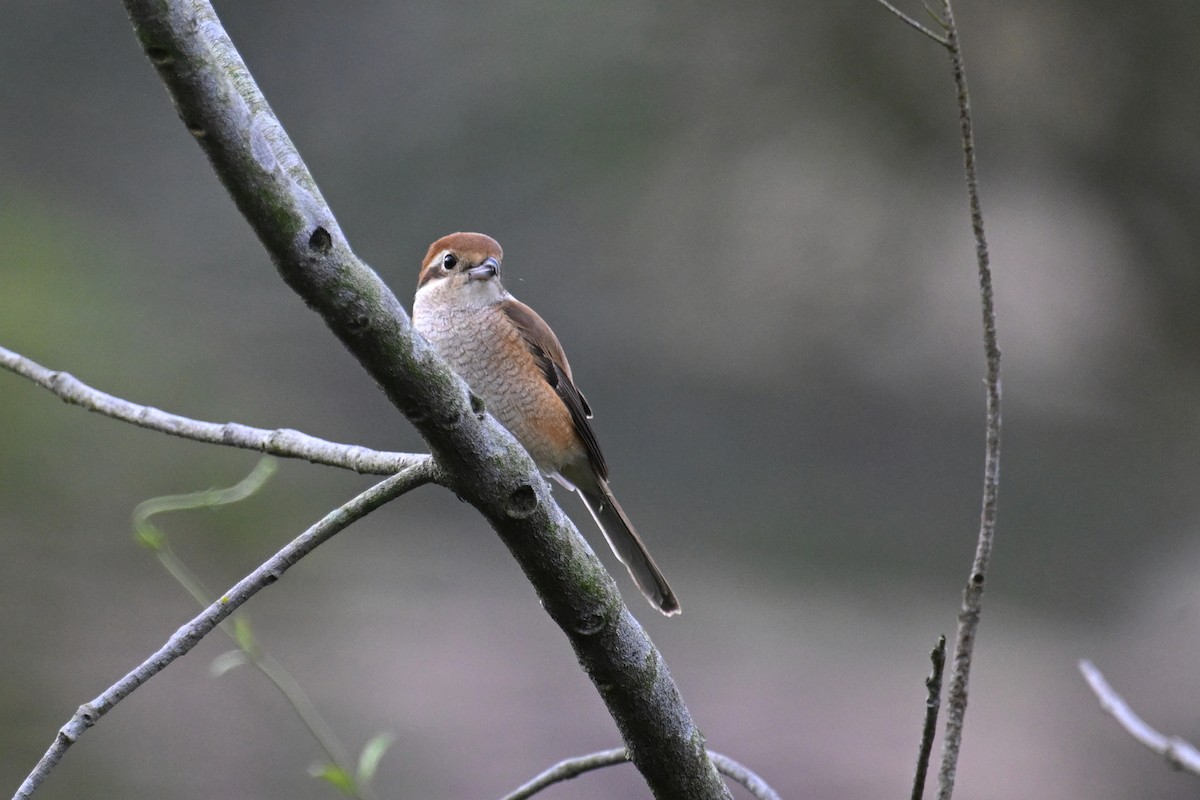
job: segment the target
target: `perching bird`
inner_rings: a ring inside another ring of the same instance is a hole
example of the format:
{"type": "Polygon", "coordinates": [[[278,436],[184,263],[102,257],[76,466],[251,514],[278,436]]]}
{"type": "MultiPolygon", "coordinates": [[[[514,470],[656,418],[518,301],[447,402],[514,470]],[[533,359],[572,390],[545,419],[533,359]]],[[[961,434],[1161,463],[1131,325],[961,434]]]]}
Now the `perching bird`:
{"type": "Polygon", "coordinates": [[[666,616],[680,612],[678,600],[608,487],[608,469],[590,425],[591,408],[574,384],[569,363],[555,334],[538,314],[508,293],[499,280],[503,251],[494,238],[478,233],[453,233],[432,243],[421,266],[413,312],[413,324],[484,402],[486,408],[530,453],[540,470],[578,492],[612,548],[648,600],[666,616]]]}

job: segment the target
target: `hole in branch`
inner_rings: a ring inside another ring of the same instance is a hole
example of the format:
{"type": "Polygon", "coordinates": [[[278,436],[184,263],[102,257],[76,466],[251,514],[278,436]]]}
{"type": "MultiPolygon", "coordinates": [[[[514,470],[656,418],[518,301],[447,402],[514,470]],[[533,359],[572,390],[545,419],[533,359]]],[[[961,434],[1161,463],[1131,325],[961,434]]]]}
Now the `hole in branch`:
{"type": "Polygon", "coordinates": [[[332,238],[328,231],[322,226],[317,226],[309,237],[308,246],[312,249],[324,253],[330,251],[332,244],[332,238]]]}
{"type": "Polygon", "coordinates": [[[515,519],[527,518],[536,510],[538,503],[536,492],[530,484],[523,484],[509,495],[506,512],[509,516],[515,519]]]}

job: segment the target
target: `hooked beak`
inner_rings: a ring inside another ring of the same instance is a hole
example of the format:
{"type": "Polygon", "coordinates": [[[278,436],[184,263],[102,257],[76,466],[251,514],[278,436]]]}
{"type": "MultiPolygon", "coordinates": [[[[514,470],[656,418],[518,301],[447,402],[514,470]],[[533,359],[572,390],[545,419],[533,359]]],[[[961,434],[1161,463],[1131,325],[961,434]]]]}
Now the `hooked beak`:
{"type": "Polygon", "coordinates": [[[484,280],[488,280],[496,276],[499,270],[499,262],[493,257],[489,257],[482,263],[466,271],[468,281],[484,280]]]}

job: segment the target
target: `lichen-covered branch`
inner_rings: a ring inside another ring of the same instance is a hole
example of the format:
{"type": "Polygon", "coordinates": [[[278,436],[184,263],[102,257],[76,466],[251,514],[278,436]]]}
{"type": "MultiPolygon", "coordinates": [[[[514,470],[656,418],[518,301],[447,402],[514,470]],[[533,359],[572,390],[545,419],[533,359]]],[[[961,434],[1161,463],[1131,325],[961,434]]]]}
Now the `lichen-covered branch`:
{"type": "Polygon", "coordinates": [[[165,84],[184,123],[209,158],[216,173],[267,250],[284,281],[313,309],[426,439],[449,487],[483,514],[504,541],[552,617],[568,637],[582,665],[600,693],[651,790],[658,798],[728,798],[728,793],[707,756],[702,735],[693,722],[660,654],[620,599],[614,583],[557,505],[530,458],[423,340],[415,335],[402,306],[377,275],[355,256],[297,152],[255,84],[208,2],[201,0],[124,0],[138,39],[165,84]]]}

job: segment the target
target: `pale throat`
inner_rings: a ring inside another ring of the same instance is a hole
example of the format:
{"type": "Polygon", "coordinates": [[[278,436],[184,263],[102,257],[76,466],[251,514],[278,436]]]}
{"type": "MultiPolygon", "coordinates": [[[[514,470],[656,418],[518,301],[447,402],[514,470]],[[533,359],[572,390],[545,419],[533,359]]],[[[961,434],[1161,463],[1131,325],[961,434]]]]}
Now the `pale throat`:
{"type": "Polygon", "coordinates": [[[429,282],[417,290],[414,300],[414,312],[418,306],[444,313],[453,310],[474,310],[493,305],[506,299],[510,296],[497,279],[466,281],[455,286],[460,279],[443,277],[429,282]]]}

